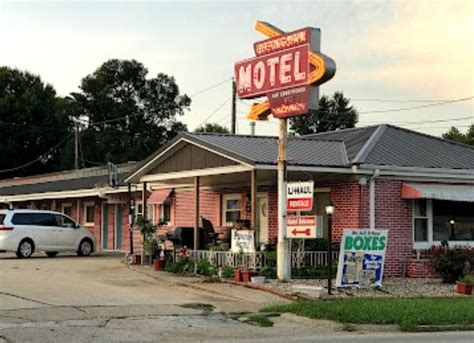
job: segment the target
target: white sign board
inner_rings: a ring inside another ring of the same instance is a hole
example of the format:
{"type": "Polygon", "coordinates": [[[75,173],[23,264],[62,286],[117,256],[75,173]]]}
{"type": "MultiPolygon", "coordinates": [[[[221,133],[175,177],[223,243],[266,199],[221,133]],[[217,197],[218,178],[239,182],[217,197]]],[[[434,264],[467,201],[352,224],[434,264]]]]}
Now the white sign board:
{"type": "Polygon", "coordinates": [[[382,286],[384,263],[388,234],[388,230],[352,229],[344,229],[341,244],[336,282],[337,287],[361,287],[382,286]]]}
{"type": "Polygon", "coordinates": [[[239,253],[239,252],[248,253],[255,253],[255,241],[254,230],[237,230],[233,229],[231,233],[232,237],[231,242],[231,251],[239,253]]]}
{"type": "Polygon", "coordinates": [[[314,185],[314,181],[307,181],[303,182],[287,182],[287,211],[311,211],[313,207],[313,199],[314,185]]]}
{"type": "Polygon", "coordinates": [[[308,239],[321,238],[322,234],[322,222],[317,216],[311,215],[313,216],[287,216],[287,238],[300,239],[308,239]]]}

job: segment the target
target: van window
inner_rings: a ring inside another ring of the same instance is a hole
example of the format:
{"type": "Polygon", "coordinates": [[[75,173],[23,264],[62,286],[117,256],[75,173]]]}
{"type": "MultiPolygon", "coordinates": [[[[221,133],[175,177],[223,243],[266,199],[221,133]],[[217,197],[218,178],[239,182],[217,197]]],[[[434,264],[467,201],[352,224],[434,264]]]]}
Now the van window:
{"type": "Polygon", "coordinates": [[[6,216],[5,214],[0,214],[0,225],[3,225],[4,224],[4,220],[6,216]]]}
{"type": "Polygon", "coordinates": [[[76,226],[75,222],[67,217],[62,215],[55,215],[57,224],[55,225],[68,228],[75,228],[76,226]]]}
{"type": "Polygon", "coordinates": [[[28,225],[49,226],[57,226],[56,221],[54,215],[47,213],[18,213],[13,216],[12,220],[12,224],[17,225],[28,225]]]}

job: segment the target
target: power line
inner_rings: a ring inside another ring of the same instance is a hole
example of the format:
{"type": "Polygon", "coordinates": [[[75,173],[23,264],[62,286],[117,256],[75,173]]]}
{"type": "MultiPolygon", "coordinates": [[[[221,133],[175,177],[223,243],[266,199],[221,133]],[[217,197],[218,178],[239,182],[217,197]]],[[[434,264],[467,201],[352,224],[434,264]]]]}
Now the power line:
{"type": "Polygon", "coordinates": [[[219,86],[224,84],[233,78],[231,77],[230,77],[216,84],[212,85],[197,92],[191,95],[190,94],[190,98],[192,98],[196,97],[196,96],[206,92],[219,86]]]}
{"type": "MultiPolygon", "coordinates": [[[[468,119],[474,120],[474,116],[468,116],[464,117],[458,117],[449,119],[445,119],[426,121],[413,121],[395,122],[391,122],[391,124],[395,124],[399,125],[406,124],[408,125],[413,124],[421,124],[436,123],[451,122],[455,121],[470,120],[468,119]]],[[[359,124],[379,124],[379,122],[359,122],[359,124]]]]}
{"type": "Polygon", "coordinates": [[[232,98],[230,97],[228,97],[225,101],[214,110],[201,124],[197,126],[197,128],[201,127],[203,125],[214,115],[232,98]]]}
{"type": "Polygon", "coordinates": [[[440,102],[446,102],[451,100],[444,100],[440,99],[436,100],[413,100],[393,99],[386,99],[366,98],[352,98],[349,100],[353,101],[368,102],[372,102],[393,103],[424,103],[431,102],[435,103],[440,102]]]}
{"type": "Polygon", "coordinates": [[[431,107],[439,106],[454,103],[461,102],[470,100],[474,98],[474,96],[469,97],[451,100],[443,101],[436,103],[424,105],[415,106],[407,107],[397,108],[382,110],[374,110],[368,111],[358,112],[358,114],[366,114],[379,113],[394,112],[424,108],[431,107]]]}
{"type": "Polygon", "coordinates": [[[69,132],[69,130],[65,129],[58,128],[47,126],[43,126],[28,124],[23,124],[8,122],[6,122],[2,120],[0,120],[0,125],[9,125],[15,127],[29,127],[43,129],[48,130],[52,130],[65,132],[69,132]]]}
{"type": "Polygon", "coordinates": [[[44,157],[49,158],[47,155],[52,152],[65,142],[66,140],[72,136],[72,134],[69,134],[55,146],[51,148],[46,152],[35,159],[22,165],[8,169],[0,170],[0,173],[5,173],[14,171],[22,169],[27,167],[37,162],[44,160],[44,157]]]}

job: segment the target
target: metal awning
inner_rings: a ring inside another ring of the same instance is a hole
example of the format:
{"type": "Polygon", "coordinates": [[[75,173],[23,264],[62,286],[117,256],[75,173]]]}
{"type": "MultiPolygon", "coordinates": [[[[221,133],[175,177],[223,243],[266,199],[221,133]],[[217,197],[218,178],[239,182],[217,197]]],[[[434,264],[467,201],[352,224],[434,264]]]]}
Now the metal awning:
{"type": "Polygon", "coordinates": [[[404,183],[402,187],[402,199],[432,199],[467,202],[474,202],[474,185],[459,185],[437,184],[411,183],[404,183]]]}
{"type": "Polygon", "coordinates": [[[171,193],[173,189],[167,188],[169,189],[161,189],[153,191],[149,198],[148,197],[147,203],[151,205],[160,205],[164,203],[171,193]]]}

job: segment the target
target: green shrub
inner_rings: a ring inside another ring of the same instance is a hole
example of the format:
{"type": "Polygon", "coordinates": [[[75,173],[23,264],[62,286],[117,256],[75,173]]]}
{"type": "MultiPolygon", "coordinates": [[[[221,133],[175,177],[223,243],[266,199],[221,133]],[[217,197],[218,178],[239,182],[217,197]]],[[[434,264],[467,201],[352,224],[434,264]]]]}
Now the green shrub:
{"type": "Polygon", "coordinates": [[[433,247],[430,251],[431,259],[434,269],[441,277],[444,283],[453,283],[466,274],[469,273],[469,266],[474,265],[474,250],[470,248],[449,248],[447,245],[439,247],[433,247]]]}
{"type": "Polygon", "coordinates": [[[170,262],[166,264],[165,271],[176,274],[185,274],[192,273],[194,270],[194,265],[193,261],[188,258],[184,258],[176,262],[170,262]]]}
{"type": "Polygon", "coordinates": [[[471,275],[467,275],[459,279],[460,282],[469,285],[474,285],[474,274],[469,274],[471,275]]]}
{"type": "Polygon", "coordinates": [[[201,275],[209,277],[213,276],[216,272],[216,268],[206,259],[202,259],[197,265],[197,273],[201,275]]]}
{"type": "Polygon", "coordinates": [[[222,277],[225,278],[229,278],[233,277],[234,273],[234,268],[229,266],[224,266],[222,269],[222,277]]]}

